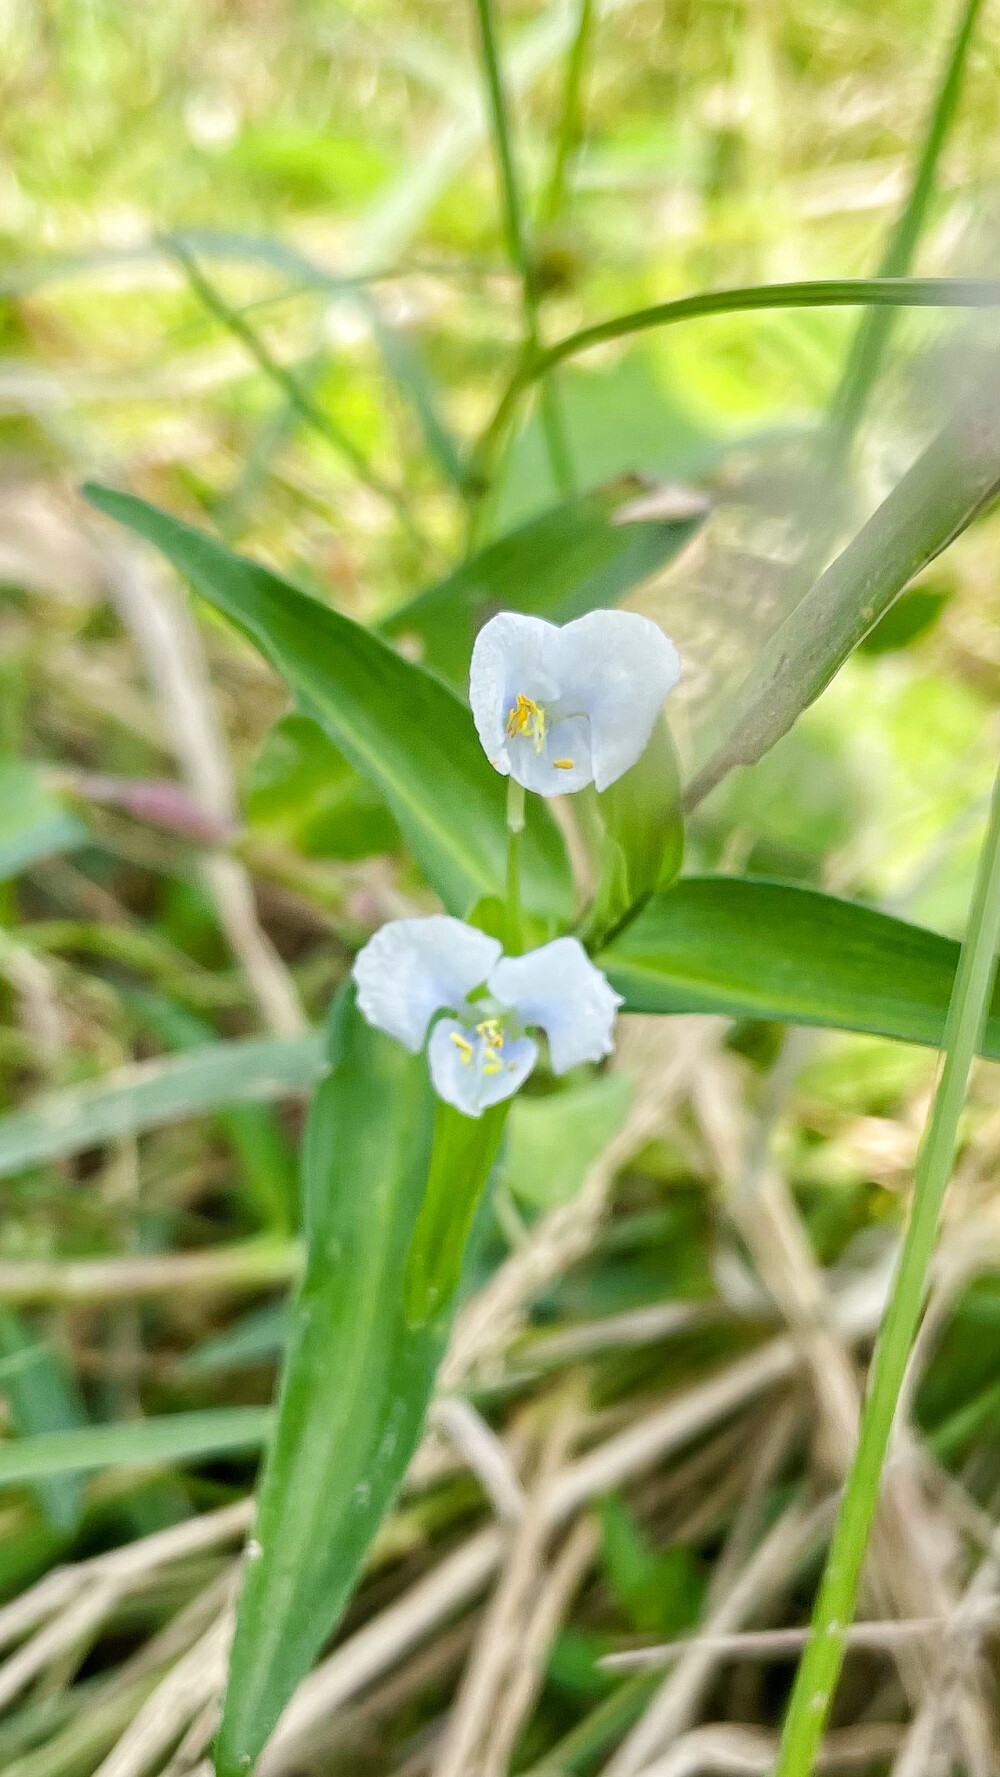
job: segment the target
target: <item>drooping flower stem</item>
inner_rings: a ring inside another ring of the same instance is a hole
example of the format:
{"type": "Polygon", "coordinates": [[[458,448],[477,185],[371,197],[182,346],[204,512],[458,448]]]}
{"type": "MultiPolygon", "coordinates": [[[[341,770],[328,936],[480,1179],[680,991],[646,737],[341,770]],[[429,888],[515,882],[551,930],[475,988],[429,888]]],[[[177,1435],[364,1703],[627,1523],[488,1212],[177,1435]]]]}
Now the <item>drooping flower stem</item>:
{"type": "Polygon", "coordinates": [[[508,779],[507,806],[507,839],[505,949],[508,955],[519,955],[522,951],[520,900],[520,864],[521,838],[525,823],[525,790],[511,775],[508,779]]]}
{"type": "Polygon", "coordinates": [[[897,1402],[920,1313],[944,1194],[952,1167],[959,1118],[962,1111],[971,1064],[981,1036],[995,974],[1000,934],[1000,778],[998,774],[945,1032],[945,1058],[931,1116],[916,1168],[912,1209],[893,1290],[876,1345],[856,1456],[846,1485],[813,1615],[811,1638],[801,1662],[786,1717],[775,1777],[810,1777],[843,1660],[846,1631],[853,1616],[862,1565],[874,1515],[897,1402]]]}

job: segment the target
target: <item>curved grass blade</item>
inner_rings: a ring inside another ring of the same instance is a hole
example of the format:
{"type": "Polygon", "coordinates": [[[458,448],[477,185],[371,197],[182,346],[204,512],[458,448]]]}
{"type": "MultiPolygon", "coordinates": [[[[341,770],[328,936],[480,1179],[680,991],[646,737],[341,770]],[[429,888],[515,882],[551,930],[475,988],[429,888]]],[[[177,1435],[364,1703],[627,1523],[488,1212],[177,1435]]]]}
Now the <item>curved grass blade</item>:
{"type": "Polygon", "coordinates": [[[96,1081],[51,1093],[0,1119],[0,1177],[123,1137],[229,1105],[270,1100],[306,1092],[324,1069],[322,1034],[316,1031],[302,1037],[224,1041],[206,1044],[172,1057],[134,1064],[96,1081]]]}
{"type": "MultiPolygon", "coordinates": [[[[461,915],[482,895],[502,892],[506,862],[505,783],[485,758],[468,708],[434,675],[407,661],[375,635],[295,588],[261,565],[231,553],[209,537],[132,496],[92,485],[84,490],[91,503],[157,546],[200,594],[245,631],[288,682],[304,713],[316,719],[353,765],[379,787],[429,881],[450,911],[461,915]]],[[[529,910],[560,917],[569,911],[570,880],[564,845],[555,823],[535,797],[525,833],[523,892],[529,910]]]]}
{"type": "Polygon", "coordinates": [[[120,1466],[153,1466],[203,1460],[223,1453],[253,1450],[266,1443],[275,1419],[271,1408],[233,1407],[171,1414],[129,1422],[52,1431],[0,1442],[0,1487],[36,1483],[55,1477],[120,1466]]]}
{"type": "MultiPolygon", "coordinates": [[[[756,879],[720,876],[683,879],[665,895],[657,896],[615,942],[596,959],[613,986],[626,997],[626,1010],[657,1013],[700,1012],[862,1031],[923,1045],[940,1046],[960,945],[942,936],[864,906],[807,888],[756,879]]],[[[996,993],[982,1052],[1000,1058],[1000,992],[996,993]]]]}
{"type": "Polygon", "coordinates": [[[257,1554],[248,1567],[238,1611],[228,1687],[216,1753],[218,1777],[244,1777],[348,1600],[373,1537],[396,1492],[416,1443],[447,1333],[447,1315],[413,1331],[401,1310],[404,1267],[427,1176],[433,1129],[433,1098],[425,1063],[364,1023],[349,990],[335,1006],[331,1073],[317,1093],[307,1128],[303,1163],[308,1259],[306,1275],[295,1307],[275,1436],[261,1485],[256,1533],[257,1554]]]}

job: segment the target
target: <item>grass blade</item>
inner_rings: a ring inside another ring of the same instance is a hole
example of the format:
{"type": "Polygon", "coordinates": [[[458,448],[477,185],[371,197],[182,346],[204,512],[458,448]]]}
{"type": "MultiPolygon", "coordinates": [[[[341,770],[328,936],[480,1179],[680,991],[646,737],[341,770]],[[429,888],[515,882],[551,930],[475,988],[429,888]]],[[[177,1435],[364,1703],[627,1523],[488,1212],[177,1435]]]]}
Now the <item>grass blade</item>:
{"type": "Polygon", "coordinates": [[[250,1039],[213,1043],[167,1058],[138,1063],[98,1080],[53,1093],[0,1119],[0,1178],[24,1169],[227,1105],[271,1100],[306,1092],[323,1070],[322,1035],[317,1031],[300,1038],[250,1039]]]}
{"type": "Polygon", "coordinates": [[[1000,778],[998,774],[966,932],[948,1013],[944,1064],[915,1174],[913,1201],[894,1286],[875,1347],[855,1459],[846,1485],[813,1615],[811,1638],[799,1667],[785,1721],[775,1777],[810,1777],[843,1661],[847,1628],[851,1621],[898,1399],[920,1315],[942,1204],[953,1162],[959,1117],[963,1108],[972,1061],[980,1041],[996,971],[1000,932],[1000,778]]]}
{"type": "Polygon", "coordinates": [[[55,1431],[0,1442],[0,1487],[36,1483],[55,1477],[119,1466],[154,1466],[202,1460],[224,1453],[257,1449],[268,1440],[274,1422],[271,1408],[235,1407],[179,1413],[110,1425],[55,1431]]]}

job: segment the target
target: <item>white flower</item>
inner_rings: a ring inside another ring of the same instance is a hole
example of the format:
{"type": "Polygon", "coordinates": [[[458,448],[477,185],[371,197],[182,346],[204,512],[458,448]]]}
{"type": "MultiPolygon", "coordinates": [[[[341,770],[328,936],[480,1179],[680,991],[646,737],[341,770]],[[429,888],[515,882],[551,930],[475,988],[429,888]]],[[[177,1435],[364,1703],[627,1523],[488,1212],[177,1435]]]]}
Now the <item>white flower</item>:
{"type": "Polygon", "coordinates": [[[593,780],[599,791],[607,788],[637,761],[646,747],[662,703],[679,678],[679,658],[673,643],[647,618],[629,611],[596,610],[560,628],[536,617],[502,612],[484,625],[475,642],[470,669],[470,703],[481,742],[494,768],[532,791],[547,797],[580,790],[593,780]]]}
{"type": "Polygon", "coordinates": [[[597,1061],[610,1052],[617,1007],[623,1003],[574,937],[562,937],[520,957],[503,957],[501,943],[449,915],[398,920],[384,925],[361,950],[354,965],[358,1007],[366,1019],[416,1053],[423,1047],[431,1021],[439,1011],[449,1014],[435,1021],[427,1048],[433,1086],[440,1097],[471,1118],[512,1095],[530,1073],[538,1057],[538,1046],[528,1027],[546,1032],[552,1069],[559,1075],[586,1061],[597,1061]]]}

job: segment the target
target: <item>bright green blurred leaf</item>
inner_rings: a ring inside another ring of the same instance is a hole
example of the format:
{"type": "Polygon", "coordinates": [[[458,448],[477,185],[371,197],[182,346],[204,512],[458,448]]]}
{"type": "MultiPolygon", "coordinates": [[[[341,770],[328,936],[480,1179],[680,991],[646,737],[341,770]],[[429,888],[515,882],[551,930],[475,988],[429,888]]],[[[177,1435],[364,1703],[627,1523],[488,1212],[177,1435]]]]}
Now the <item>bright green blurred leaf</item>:
{"type": "Polygon", "coordinates": [[[0,880],[11,878],[41,859],[57,853],[75,849],[88,842],[88,834],[83,824],[58,801],[45,786],[37,769],[27,762],[12,758],[0,758],[0,880]]]}
{"type": "MultiPolygon", "coordinates": [[[[367,630],[306,595],[259,564],[231,553],[212,539],[134,497],[91,485],[85,491],[93,504],[157,546],[202,595],[250,635],[291,687],[304,713],[317,720],[354,766],[371,779],[386,799],[428,879],[451,912],[462,915],[473,900],[502,889],[506,859],[506,786],[483,754],[469,711],[437,678],[409,662],[367,630]]],[[[528,908],[558,917],[568,910],[570,883],[564,846],[555,823],[536,797],[531,799],[523,851],[523,897],[528,908]]]]}
{"type": "Polygon", "coordinates": [[[904,650],[929,632],[936,623],[948,601],[948,592],[927,586],[918,586],[898,599],[860,643],[860,651],[865,654],[876,655],[904,650]]]}
{"type": "Polygon", "coordinates": [[[244,783],[244,805],[249,822],[278,835],[309,857],[351,859],[400,849],[400,831],[375,787],[350,766],[317,722],[295,712],[282,718],[266,735],[244,783]]]}
{"type": "Polygon", "coordinates": [[[555,506],[490,543],[444,579],[392,614],[382,627],[393,638],[412,638],[421,651],[420,658],[466,695],[471,647],[482,623],[501,609],[521,611],[562,624],[592,609],[616,604],[627,592],[663,567],[693,535],[701,519],[615,523],[614,516],[637,493],[636,483],[621,479],[614,485],[555,506]]]}
{"type": "Polygon", "coordinates": [[[661,1552],[654,1551],[638,1522],[617,1494],[602,1502],[603,1564],[608,1587],[635,1630],[651,1635],[674,1636],[697,1621],[704,1595],[704,1578],[696,1560],[684,1545],[674,1545],[661,1552]]]}
{"type": "MultiPolygon", "coordinates": [[[[639,473],[668,481],[700,474],[719,458],[724,442],[706,431],[687,414],[666,385],[663,373],[648,353],[634,352],[613,367],[598,370],[573,368],[559,373],[556,385],[558,402],[577,486],[588,491],[616,476],[639,473]]],[[[536,408],[523,431],[514,440],[504,461],[494,528],[508,531],[559,498],[553,479],[540,416],[536,408]]]]}
{"type": "Polygon", "coordinates": [[[631,1085],[627,1075],[610,1073],[541,1097],[518,1094],[511,1107],[503,1171],[516,1197],[542,1209],[568,1200],[576,1193],[590,1164],[621,1128],[630,1103],[631,1085]]]}
{"type": "MultiPolygon", "coordinates": [[[[806,888],[758,879],[721,876],[682,879],[669,893],[657,897],[597,960],[632,1012],[704,1012],[864,1031],[921,1044],[940,1045],[959,949],[955,942],[862,905],[806,888]]],[[[1000,988],[997,989],[982,1052],[1000,1058],[1000,988]]]]}
{"type": "Polygon", "coordinates": [[[399,1486],[418,1438],[445,1339],[447,1316],[416,1332],[406,1326],[401,1306],[404,1263],[427,1178],[435,1106],[425,1062],[366,1025],[348,992],[334,1008],[331,1073],[317,1093],[304,1139],[303,1184],[309,1263],[296,1305],[279,1405],[278,1427],[261,1485],[255,1537],[261,1552],[248,1565],[239,1609],[217,1756],[220,1777],[243,1777],[350,1598],[370,1543],[399,1486]]]}

